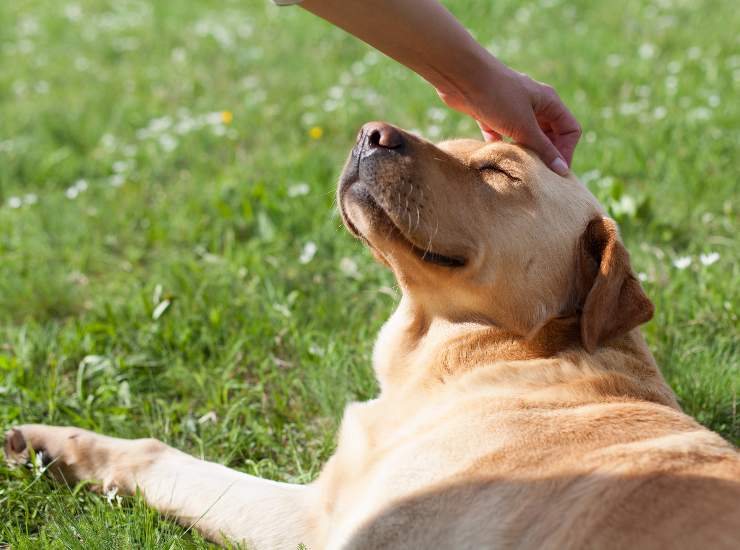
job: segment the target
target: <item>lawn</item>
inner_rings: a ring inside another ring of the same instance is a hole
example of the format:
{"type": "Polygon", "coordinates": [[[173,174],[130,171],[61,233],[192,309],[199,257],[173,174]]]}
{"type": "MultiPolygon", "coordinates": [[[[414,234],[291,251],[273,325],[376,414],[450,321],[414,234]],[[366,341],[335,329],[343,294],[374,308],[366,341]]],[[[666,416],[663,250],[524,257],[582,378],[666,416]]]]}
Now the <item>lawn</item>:
{"type": "MultiPolygon", "coordinates": [[[[291,481],[311,481],[332,451],[336,427],[346,402],[372,397],[377,390],[368,361],[374,335],[399,298],[393,280],[341,227],[332,199],[335,182],[361,123],[381,118],[433,138],[477,135],[472,121],[444,108],[428,85],[401,67],[298,8],[277,8],[262,0],[179,1],[81,0],[75,3],[14,0],[0,3],[0,338],[0,430],[21,422],[71,424],[123,437],[153,436],[190,453],[251,473],[291,481]]],[[[738,328],[740,257],[737,235],[740,133],[740,13],[730,0],[596,1],[455,0],[447,4],[485,45],[510,65],[554,86],[585,127],[573,167],[620,223],[635,268],[656,305],[656,316],[643,330],[656,358],[688,414],[740,445],[738,328]]],[[[0,542],[15,548],[208,548],[197,535],[160,518],[137,499],[111,500],[52,484],[33,469],[0,468],[0,542]]]]}

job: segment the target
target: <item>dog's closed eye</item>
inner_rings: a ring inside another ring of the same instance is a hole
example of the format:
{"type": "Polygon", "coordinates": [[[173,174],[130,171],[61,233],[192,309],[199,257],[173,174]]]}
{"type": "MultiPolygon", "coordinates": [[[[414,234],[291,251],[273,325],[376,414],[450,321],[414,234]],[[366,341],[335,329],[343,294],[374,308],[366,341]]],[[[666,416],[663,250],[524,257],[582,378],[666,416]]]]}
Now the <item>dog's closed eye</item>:
{"type": "Polygon", "coordinates": [[[520,181],[520,179],[500,165],[489,163],[481,166],[476,169],[484,175],[489,174],[502,174],[511,180],[520,181]]]}

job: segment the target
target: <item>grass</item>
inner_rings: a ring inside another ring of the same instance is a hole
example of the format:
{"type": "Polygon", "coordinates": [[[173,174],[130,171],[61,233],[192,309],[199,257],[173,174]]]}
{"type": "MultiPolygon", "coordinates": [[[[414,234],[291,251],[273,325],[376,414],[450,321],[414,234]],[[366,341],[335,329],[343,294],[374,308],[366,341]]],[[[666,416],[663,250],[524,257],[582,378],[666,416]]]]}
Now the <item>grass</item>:
{"type": "MultiPolygon", "coordinates": [[[[262,0],[181,2],[79,0],[75,4],[19,0],[0,3],[0,286],[0,429],[31,421],[76,425],[123,437],[154,436],[184,450],[251,473],[291,481],[312,480],[333,449],[335,430],[346,402],[371,397],[377,391],[368,360],[373,336],[398,299],[392,279],[342,228],[333,207],[333,186],[360,124],[383,118],[432,138],[476,135],[472,121],[442,108],[433,91],[417,77],[298,8],[279,9],[262,0]]],[[[586,129],[573,166],[618,219],[634,263],[658,312],[644,330],[655,356],[687,412],[734,443],[740,444],[738,338],[740,259],[737,240],[740,61],[737,33],[740,15],[732,1],[709,0],[622,1],[617,11],[611,2],[544,0],[537,2],[455,0],[448,4],[479,39],[509,64],[555,86],[586,129]]],[[[52,484],[32,471],[0,466],[0,541],[13,548],[205,548],[208,543],[154,514],[135,498],[120,503],[52,484]]]]}

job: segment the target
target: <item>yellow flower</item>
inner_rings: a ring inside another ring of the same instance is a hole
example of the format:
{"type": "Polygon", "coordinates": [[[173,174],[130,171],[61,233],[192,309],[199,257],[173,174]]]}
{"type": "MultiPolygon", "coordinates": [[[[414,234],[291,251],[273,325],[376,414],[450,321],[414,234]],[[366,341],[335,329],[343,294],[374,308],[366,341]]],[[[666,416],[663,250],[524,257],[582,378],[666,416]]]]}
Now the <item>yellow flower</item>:
{"type": "Polygon", "coordinates": [[[232,123],[233,119],[233,113],[230,111],[222,111],[221,114],[221,119],[223,123],[227,125],[232,123]]]}
{"type": "Polygon", "coordinates": [[[323,135],[323,130],[324,129],[319,126],[314,126],[309,129],[308,133],[309,137],[316,140],[320,139],[323,135]]]}

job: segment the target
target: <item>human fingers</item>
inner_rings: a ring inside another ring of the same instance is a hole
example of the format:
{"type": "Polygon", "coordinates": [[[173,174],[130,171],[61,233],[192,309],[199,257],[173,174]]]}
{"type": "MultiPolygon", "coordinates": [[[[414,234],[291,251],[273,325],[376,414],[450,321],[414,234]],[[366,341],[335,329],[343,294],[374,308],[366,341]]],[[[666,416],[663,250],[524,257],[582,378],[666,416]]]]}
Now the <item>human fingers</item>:
{"type": "Polygon", "coordinates": [[[567,176],[569,169],[568,165],[551,139],[545,133],[532,115],[532,118],[514,137],[517,142],[533,150],[548,167],[553,171],[562,176],[567,176]]]}
{"type": "Polygon", "coordinates": [[[494,142],[502,140],[502,136],[497,132],[493,130],[487,125],[476,119],[476,122],[480,129],[483,135],[484,141],[489,142],[494,142]]]}
{"type": "Polygon", "coordinates": [[[539,125],[547,135],[566,163],[570,166],[574,152],[582,132],[581,126],[573,115],[565,105],[553,88],[543,85],[542,98],[535,105],[535,115],[539,125]]]}

